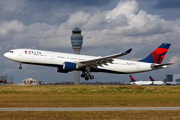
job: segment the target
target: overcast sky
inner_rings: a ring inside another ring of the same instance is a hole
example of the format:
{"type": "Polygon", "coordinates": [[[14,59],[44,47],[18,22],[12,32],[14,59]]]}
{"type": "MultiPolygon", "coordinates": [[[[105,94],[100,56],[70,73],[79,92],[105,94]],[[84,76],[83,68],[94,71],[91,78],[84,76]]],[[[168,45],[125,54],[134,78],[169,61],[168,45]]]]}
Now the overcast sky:
{"type": "MultiPolygon", "coordinates": [[[[80,54],[104,56],[123,52],[132,47],[133,51],[129,54],[118,59],[125,59],[136,60],[144,58],[162,43],[171,43],[171,46],[163,62],[163,63],[170,62],[174,62],[175,64],[165,69],[142,73],[134,74],[132,75],[138,80],[149,80],[149,74],[155,79],[160,80],[165,79],[166,74],[179,74],[180,68],[179,56],[180,44],[180,1],[178,0],[99,0],[32,0],[0,0],[0,51],[1,67],[0,71],[1,75],[12,75],[15,82],[22,82],[23,79],[32,78],[43,81],[54,82],[69,81],[74,82],[74,76],[73,72],[65,74],[61,73],[57,73],[57,69],[55,68],[41,66],[27,65],[23,64],[23,70],[18,70],[19,64],[9,60],[3,56],[4,53],[12,49],[19,48],[30,48],[62,52],[73,53],[71,46],[70,36],[72,35],[72,29],[78,27],[82,30],[83,40],[83,47],[80,54]]],[[[95,77],[94,82],[98,81],[115,82],[120,81],[125,82],[129,82],[129,74],[123,75],[100,73],[92,73],[95,77]]],[[[82,79],[79,81],[83,82],[86,80],[82,79]]]]}

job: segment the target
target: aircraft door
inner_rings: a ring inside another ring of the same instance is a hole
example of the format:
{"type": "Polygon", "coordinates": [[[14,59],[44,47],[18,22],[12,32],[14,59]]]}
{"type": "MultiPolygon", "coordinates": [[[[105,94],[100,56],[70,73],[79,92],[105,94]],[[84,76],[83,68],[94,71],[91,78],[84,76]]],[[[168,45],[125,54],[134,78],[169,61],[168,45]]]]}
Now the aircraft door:
{"type": "Polygon", "coordinates": [[[140,64],[138,62],[136,65],[136,69],[140,70],[138,69],[140,69],[140,64]]]}
{"type": "Polygon", "coordinates": [[[48,55],[50,60],[54,60],[55,56],[55,54],[49,53],[48,55]]]}
{"type": "Polygon", "coordinates": [[[23,51],[22,50],[18,50],[18,56],[24,58],[23,51]]]}
{"type": "Polygon", "coordinates": [[[23,51],[22,50],[18,50],[18,56],[24,58],[25,58],[25,55],[23,55],[23,51]]]}
{"type": "Polygon", "coordinates": [[[18,50],[18,56],[22,57],[22,51],[20,50],[18,50]]]}

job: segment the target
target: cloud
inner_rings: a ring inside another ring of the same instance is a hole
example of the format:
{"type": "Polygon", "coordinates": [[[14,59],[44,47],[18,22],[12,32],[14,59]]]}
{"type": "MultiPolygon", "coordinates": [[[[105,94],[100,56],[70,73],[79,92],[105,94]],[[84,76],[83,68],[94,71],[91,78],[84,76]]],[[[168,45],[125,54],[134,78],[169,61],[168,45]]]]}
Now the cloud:
{"type": "Polygon", "coordinates": [[[52,24],[64,21],[70,15],[71,15],[72,12],[80,10],[84,10],[89,11],[97,7],[101,8],[102,7],[109,5],[113,0],[106,0],[105,2],[102,0],[93,0],[89,1],[85,0],[75,0],[77,1],[71,0],[10,0],[6,1],[2,0],[0,2],[0,16],[4,16],[0,18],[1,21],[8,21],[17,20],[29,25],[35,22],[45,22],[49,24],[52,24]]]}
{"type": "MultiPolygon", "coordinates": [[[[154,47],[158,47],[163,42],[167,42],[173,45],[168,53],[170,53],[175,57],[170,58],[167,54],[166,60],[169,59],[177,64],[171,65],[172,69],[177,70],[180,63],[178,61],[180,57],[175,51],[179,51],[180,40],[180,20],[178,19],[169,21],[161,18],[161,16],[156,14],[150,14],[145,11],[140,9],[137,1],[133,0],[120,0],[115,8],[108,9],[105,7],[111,3],[110,1],[105,2],[101,0],[97,0],[97,5],[95,0],[91,2],[82,0],[77,1],[67,1],[57,0],[53,1],[47,0],[42,1],[38,0],[15,0],[10,2],[4,1],[0,1],[0,15],[4,17],[0,17],[0,53],[3,54],[4,52],[14,48],[29,48],[59,51],[67,52],[66,50],[71,48],[70,38],[72,34],[72,29],[78,27],[82,30],[83,40],[83,49],[93,49],[93,52],[97,50],[92,48],[99,48],[103,55],[105,55],[121,51],[123,47],[133,47],[138,53],[133,56],[132,60],[141,59],[149,53],[154,47]],[[102,51],[108,48],[112,48],[108,52],[102,51]],[[141,46],[136,49],[136,45],[141,46]]],[[[46,72],[48,77],[48,73],[54,73],[57,80],[56,69],[52,70],[41,68],[38,70],[34,67],[33,67],[26,71],[24,77],[29,76],[28,71],[32,75],[39,75],[46,72]]],[[[15,69],[18,69],[18,63],[4,64],[7,59],[5,60],[4,56],[1,56],[2,63],[1,64],[2,68],[8,67],[3,73],[7,72],[14,73],[15,69]]]]}
{"type": "Polygon", "coordinates": [[[77,26],[81,26],[87,23],[88,20],[90,19],[91,15],[90,13],[86,13],[83,11],[79,11],[75,13],[70,16],[66,23],[67,27],[71,28],[77,26]]]}
{"type": "Polygon", "coordinates": [[[177,69],[179,67],[180,61],[180,57],[174,56],[170,59],[170,63],[175,63],[169,67],[172,69],[177,69]]]}
{"type": "Polygon", "coordinates": [[[117,6],[112,10],[108,11],[106,15],[106,19],[114,19],[120,15],[126,15],[126,17],[130,17],[130,15],[134,14],[138,11],[139,7],[138,9],[138,3],[134,0],[129,1],[131,0],[126,0],[128,1],[123,1],[119,2],[117,6]]]}
{"type": "Polygon", "coordinates": [[[15,21],[8,22],[4,22],[1,24],[0,25],[0,35],[1,37],[8,36],[8,34],[16,34],[22,31],[23,27],[24,27],[22,23],[18,21],[14,20],[15,21]]]}
{"type": "MultiPolygon", "coordinates": [[[[139,10],[138,5],[136,1],[132,0],[133,1],[122,1],[112,10],[102,12],[92,13],[88,13],[90,12],[85,13],[80,16],[77,12],[72,15],[75,16],[79,16],[79,18],[84,19],[85,22],[79,22],[83,24],[78,24],[80,28],[81,28],[86,31],[82,33],[85,35],[83,36],[87,36],[89,43],[88,41],[87,45],[91,46],[95,43],[97,43],[96,45],[111,45],[119,43],[124,44],[141,43],[151,43],[159,41],[159,43],[165,42],[170,40],[168,39],[171,35],[171,40],[172,40],[178,37],[179,38],[177,31],[174,29],[179,29],[178,24],[179,24],[179,20],[175,21],[167,21],[163,19],[161,19],[161,17],[162,16],[149,14],[142,10],[137,11],[139,10]],[[88,20],[87,18],[86,16],[88,16],[88,20]]],[[[73,21],[70,17],[71,21],[73,21]]],[[[73,20],[77,21],[76,19],[73,20]]]]}
{"type": "Polygon", "coordinates": [[[142,10],[139,10],[138,3],[134,0],[129,0],[125,1],[120,1],[114,9],[104,11],[96,10],[92,12],[79,11],[71,13],[66,21],[59,24],[52,25],[47,23],[37,22],[27,25],[22,22],[18,20],[14,20],[10,21],[0,22],[0,41],[7,41],[9,45],[11,41],[17,47],[24,46],[30,47],[34,46],[42,48],[47,48],[70,47],[70,37],[72,33],[72,29],[79,26],[82,30],[82,35],[84,36],[83,47],[94,46],[107,46],[112,45],[116,46],[118,44],[138,44],[153,43],[157,43],[167,42],[171,40],[171,42],[176,41],[176,39],[180,39],[180,36],[178,32],[180,29],[180,20],[172,21],[167,21],[163,19],[158,15],[149,14],[142,10]]]}

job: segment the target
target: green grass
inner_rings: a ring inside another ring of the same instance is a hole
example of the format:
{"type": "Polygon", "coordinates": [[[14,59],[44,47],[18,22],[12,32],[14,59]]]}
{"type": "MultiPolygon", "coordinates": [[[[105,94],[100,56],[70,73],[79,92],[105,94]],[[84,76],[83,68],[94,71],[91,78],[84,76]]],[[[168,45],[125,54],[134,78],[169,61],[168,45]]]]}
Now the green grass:
{"type": "MultiPolygon", "coordinates": [[[[84,86],[0,86],[0,108],[4,108],[23,107],[180,107],[180,86],[94,86],[86,85],[84,86]]],[[[42,120],[54,120],[59,119],[64,120],[87,119],[102,120],[106,119],[123,120],[180,120],[180,111],[83,111],[36,111],[0,111],[0,119],[5,120],[27,120],[31,119],[42,120]]]]}
{"type": "Polygon", "coordinates": [[[107,86],[92,86],[88,85],[82,86],[76,86],[70,85],[72,86],[0,86],[0,107],[57,107],[169,107],[173,107],[180,106],[180,86],[107,86]]]}
{"type": "Polygon", "coordinates": [[[129,93],[150,93],[175,93],[180,92],[180,87],[178,86],[96,86],[98,85],[92,86],[88,85],[82,86],[76,86],[72,85],[66,86],[53,86],[49,85],[51,86],[0,86],[0,93],[45,93],[49,94],[54,93],[83,93],[105,93],[112,92],[129,93]]]}

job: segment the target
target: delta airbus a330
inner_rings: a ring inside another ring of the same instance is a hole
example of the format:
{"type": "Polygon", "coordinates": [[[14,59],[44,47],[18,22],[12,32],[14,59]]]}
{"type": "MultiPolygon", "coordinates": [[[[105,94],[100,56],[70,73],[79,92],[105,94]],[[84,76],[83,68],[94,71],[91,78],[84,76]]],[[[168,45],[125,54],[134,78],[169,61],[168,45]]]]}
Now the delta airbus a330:
{"type": "Polygon", "coordinates": [[[66,73],[77,70],[78,71],[82,71],[81,77],[85,78],[85,80],[93,79],[95,77],[90,73],[93,72],[103,72],[110,73],[123,74],[127,74],[143,72],[159,69],[166,68],[168,64],[169,65],[173,64],[172,63],[168,63],[162,64],[161,63],[167,52],[170,46],[171,45],[167,43],[163,43],[149,55],[145,58],[141,60],[137,61],[124,60],[118,59],[114,59],[125,55],[126,55],[130,53],[132,49],[127,50],[126,52],[108,56],[103,57],[99,57],[83,55],[72,54],[56,52],[28,49],[14,49],[4,54],[5,57],[16,62],[19,62],[20,66],[19,69],[22,69],[21,63],[27,64],[40,65],[46,66],[57,67],[57,72],[66,73]]]}

